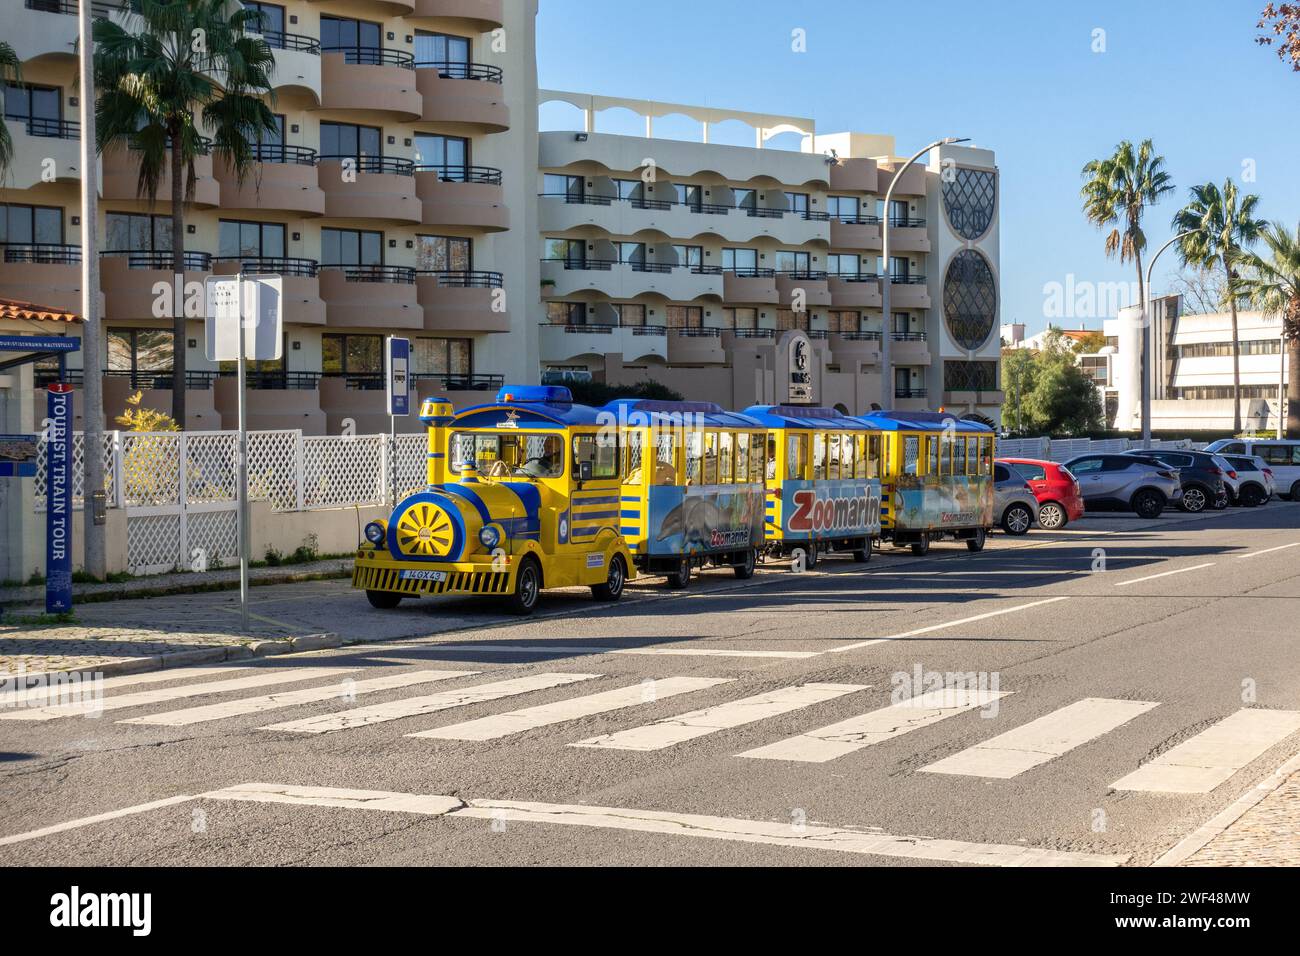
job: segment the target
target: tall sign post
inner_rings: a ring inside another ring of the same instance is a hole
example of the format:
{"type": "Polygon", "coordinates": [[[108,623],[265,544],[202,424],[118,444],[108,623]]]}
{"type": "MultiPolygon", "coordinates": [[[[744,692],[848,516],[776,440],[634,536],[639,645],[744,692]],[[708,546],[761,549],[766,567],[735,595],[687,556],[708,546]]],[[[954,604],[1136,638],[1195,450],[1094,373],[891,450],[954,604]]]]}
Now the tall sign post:
{"type": "Polygon", "coordinates": [[[386,339],[385,359],[387,411],[390,417],[390,448],[389,465],[391,492],[394,507],[397,501],[396,436],[396,418],[408,416],[410,412],[410,379],[409,375],[410,353],[410,341],[405,338],[390,336],[386,339]]]}
{"type": "Polygon", "coordinates": [[[238,435],[235,468],[237,499],[241,618],[242,628],[246,633],[249,625],[248,598],[248,570],[250,559],[250,524],[247,477],[248,449],[245,396],[247,359],[277,361],[282,357],[282,279],[278,276],[244,276],[242,272],[234,276],[213,276],[206,279],[205,354],[213,362],[235,361],[237,376],[238,435]]]}
{"type": "Polygon", "coordinates": [[[68,613],[72,608],[72,439],[73,393],[71,384],[61,382],[48,385],[47,402],[46,445],[47,460],[46,493],[47,526],[46,545],[46,612],[52,614],[68,613]]]}

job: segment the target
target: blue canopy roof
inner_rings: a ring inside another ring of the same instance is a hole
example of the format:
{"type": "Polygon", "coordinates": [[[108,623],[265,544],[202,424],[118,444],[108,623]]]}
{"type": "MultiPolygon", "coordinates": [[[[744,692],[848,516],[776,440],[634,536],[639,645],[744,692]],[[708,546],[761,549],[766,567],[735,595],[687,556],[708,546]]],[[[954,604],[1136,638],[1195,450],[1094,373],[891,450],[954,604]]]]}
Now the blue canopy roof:
{"type": "Polygon", "coordinates": [[[619,424],[635,427],[681,427],[685,425],[699,425],[723,428],[762,428],[762,423],[747,415],[726,411],[713,402],[668,401],[662,400],[621,398],[607,403],[600,411],[615,415],[619,424]]]}
{"type": "Polygon", "coordinates": [[[941,432],[954,426],[960,430],[993,434],[993,429],[979,422],[958,418],[952,414],[928,411],[874,411],[858,417],[870,427],[888,431],[902,431],[941,432]]]}
{"type": "Polygon", "coordinates": [[[606,424],[608,419],[601,419],[599,410],[573,403],[568,388],[549,386],[507,385],[499,391],[496,402],[466,408],[453,415],[453,425],[470,428],[560,428],[569,426],[606,424]]]}
{"type": "Polygon", "coordinates": [[[754,418],[769,428],[803,428],[830,431],[845,431],[872,430],[875,426],[868,425],[860,419],[844,415],[833,408],[810,406],[772,405],[754,405],[745,409],[743,414],[754,418]]]}

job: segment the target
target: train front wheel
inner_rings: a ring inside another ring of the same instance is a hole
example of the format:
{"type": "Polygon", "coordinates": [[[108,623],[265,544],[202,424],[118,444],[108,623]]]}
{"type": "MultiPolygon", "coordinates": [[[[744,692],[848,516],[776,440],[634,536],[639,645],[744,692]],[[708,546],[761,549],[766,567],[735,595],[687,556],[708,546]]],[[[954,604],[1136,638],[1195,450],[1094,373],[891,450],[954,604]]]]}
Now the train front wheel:
{"type": "Polygon", "coordinates": [[[377,609],[391,609],[398,606],[403,596],[390,592],[374,590],[366,590],[366,596],[371,606],[377,609]]]}
{"type": "Polygon", "coordinates": [[[521,616],[531,614],[537,604],[542,584],[541,569],[536,560],[530,556],[524,559],[517,572],[514,592],[507,599],[507,607],[513,613],[521,616]]]}
{"type": "Polygon", "coordinates": [[[593,597],[598,600],[611,602],[619,600],[623,592],[626,579],[626,570],[622,556],[616,554],[611,558],[607,578],[604,583],[591,586],[593,597]]]}

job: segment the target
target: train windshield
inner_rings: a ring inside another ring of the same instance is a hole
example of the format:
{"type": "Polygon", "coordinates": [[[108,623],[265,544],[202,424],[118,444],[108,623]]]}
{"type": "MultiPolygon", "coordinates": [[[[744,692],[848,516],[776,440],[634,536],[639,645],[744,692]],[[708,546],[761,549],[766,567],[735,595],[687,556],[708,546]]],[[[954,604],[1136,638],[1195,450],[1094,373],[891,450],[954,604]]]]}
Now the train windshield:
{"type": "Polygon", "coordinates": [[[458,475],[469,465],[486,477],[557,478],[564,474],[564,441],[560,435],[511,432],[456,432],[451,435],[449,469],[458,475]]]}

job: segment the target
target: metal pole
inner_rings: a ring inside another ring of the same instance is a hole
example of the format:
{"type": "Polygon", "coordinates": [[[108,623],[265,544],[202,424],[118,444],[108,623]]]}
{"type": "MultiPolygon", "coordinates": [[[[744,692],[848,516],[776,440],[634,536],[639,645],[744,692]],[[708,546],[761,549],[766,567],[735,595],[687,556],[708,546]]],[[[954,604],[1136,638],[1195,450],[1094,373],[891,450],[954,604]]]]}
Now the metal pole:
{"type": "Polygon", "coordinates": [[[249,627],[248,592],[248,570],[250,553],[247,475],[247,443],[245,394],[246,374],[243,280],[242,271],[237,276],[238,328],[237,386],[238,432],[237,444],[238,466],[236,478],[237,484],[240,578],[241,631],[246,634],[249,627]]]}
{"type": "Polygon", "coordinates": [[[1192,235],[1194,231],[1187,231],[1173,237],[1163,244],[1148,264],[1142,300],[1140,304],[1140,317],[1142,337],[1141,360],[1141,388],[1142,446],[1145,451],[1151,449],[1151,324],[1148,318],[1152,274],[1156,261],[1171,245],[1185,237],[1192,235]]]}
{"type": "Polygon", "coordinates": [[[890,268],[889,245],[889,204],[896,184],[908,167],[922,155],[939,146],[969,141],[969,138],[948,137],[931,143],[918,151],[895,171],[886,192],[883,206],[882,233],[882,253],[883,265],[882,288],[882,333],[880,357],[882,381],[882,408],[893,408],[895,395],[891,367],[892,321],[890,300],[892,279],[890,268]]]}
{"type": "Polygon", "coordinates": [[[395,509],[397,501],[396,447],[396,416],[390,414],[390,452],[388,458],[388,465],[390,480],[390,492],[392,500],[391,504],[395,509]]]}
{"type": "Polygon", "coordinates": [[[107,571],[106,559],[105,528],[94,520],[93,502],[104,489],[103,443],[104,413],[100,359],[102,333],[99,310],[100,281],[97,248],[97,158],[93,64],[92,6],[90,0],[79,0],[79,79],[81,239],[81,275],[84,456],[83,512],[84,568],[94,578],[104,580],[107,571]]]}

